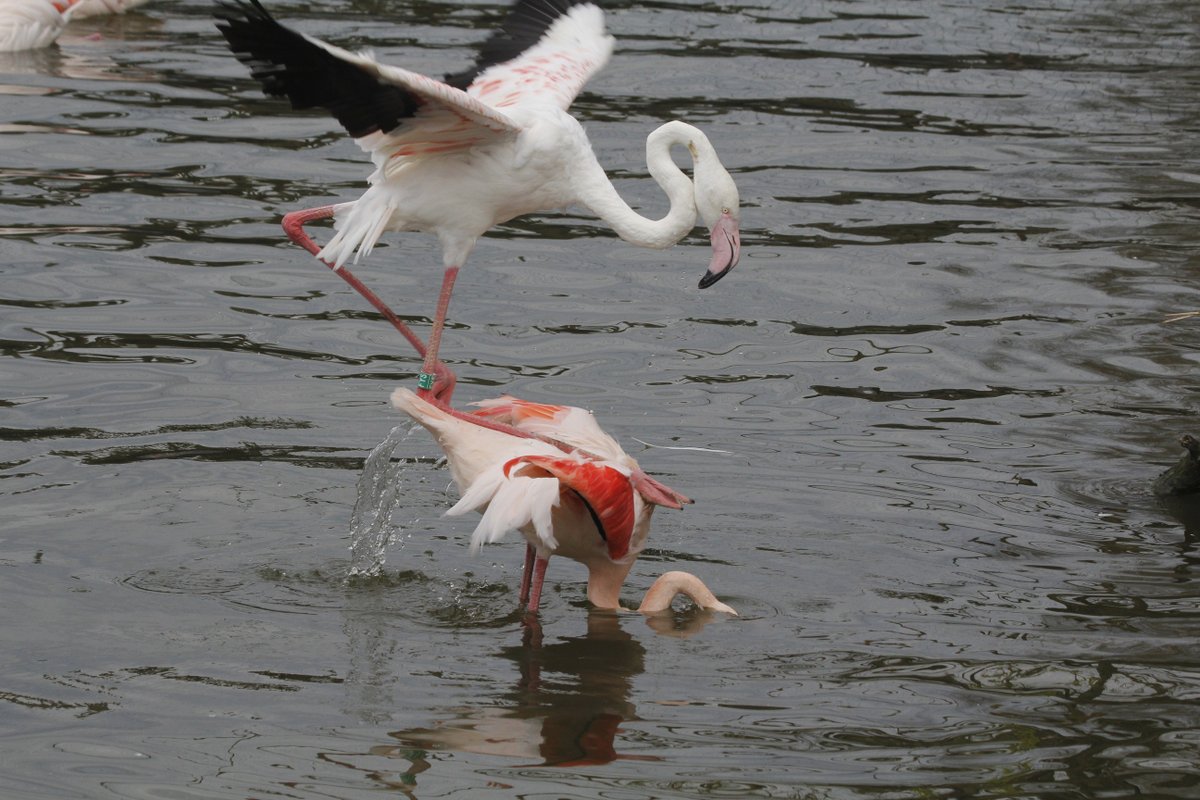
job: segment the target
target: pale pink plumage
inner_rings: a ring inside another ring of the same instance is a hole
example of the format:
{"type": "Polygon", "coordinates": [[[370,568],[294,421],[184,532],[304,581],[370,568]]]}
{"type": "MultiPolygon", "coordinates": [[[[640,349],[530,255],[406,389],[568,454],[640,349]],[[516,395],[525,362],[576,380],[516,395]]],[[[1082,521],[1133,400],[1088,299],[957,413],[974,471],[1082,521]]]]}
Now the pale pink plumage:
{"type": "Polygon", "coordinates": [[[48,47],[55,42],[81,0],[4,0],[0,0],[0,52],[14,52],[48,47]]]}
{"type": "MultiPolygon", "coordinates": [[[[218,25],[237,57],[249,66],[268,94],[289,97],[294,107],[328,109],[371,156],[375,166],[366,191],[355,201],[288,215],[283,222],[287,234],[339,273],[377,309],[383,303],[343,269],[348,261],[369,254],[385,231],[423,231],[439,237],[446,274],[428,348],[417,346],[425,355],[424,373],[438,372],[437,352],[449,298],[459,268],[470,255],[479,237],[496,225],[525,214],[583,205],[609,223],[621,238],[638,246],[665,248],[678,242],[695,227],[698,215],[709,228],[713,256],[699,286],[711,286],[737,264],[740,251],[738,190],[704,133],[675,120],[651,132],[646,145],[648,171],[668,196],[671,210],[658,221],[642,217],[620,198],[597,160],[581,125],[566,110],[588,79],[608,61],[613,45],[599,7],[588,0],[518,0],[501,30],[484,44],[476,68],[442,81],[378,62],[368,53],[355,54],[282,26],[255,0],[225,0],[217,11],[218,25]],[[336,234],[321,248],[303,232],[304,223],[329,216],[335,217],[336,234]],[[694,164],[691,178],[674,163],[670,150],[685,146],[694,164]]],[[[408,338],[412,336],[401,322],[391,320],[408,338]]]]}
{"type": "Polygon", "coordinates": [[[54,44],[65,27],[68,21],[109,14],[120,14],[149,0],[0,0],[0,52],[13,52],[45,48],[54,44]]]}
{"type": "Polygon", "coordinates": [[[392,403],[431,432],[446,456],[461,498],[446,514],[459,515],[476,510],[484,513],[472,536],[473,550],[504,537],[510,530],[519,530],[536,556],[538,567],[528,600],[535,611],[545,564],[551,555],[562,555],[583,563],[589,572],[588,597],[596,606],[617,608],[620,587],[646,541],[653,508],[634,488],[628,477],[640,468],[596,423],[589,412],[577,408],[529,404],[511,397],[482,403],[482,415],[526,431],[543,433],[563,443],[586,442],[611,448],[596,459],[574,449],[569,455],[553,444],[493,430],[454,415],[401,387],[392,394],[392,403]]]}
{"type": "Polygon", "coordinates": [[[517,0],[502,28],[483,45],[476,67],[440,81],[335,47],[280,25],[257,0],[221,0],[217,13],[219,30],[268,95],[287,97],[296,109],[328,109],[375,161],[368,190],[355,202],[288,214],[283,223],[288,235],[336,271],[406,337],[424,358],[419,395],[398,389],[392,401],[433,432],[446,453],[463,497],[452,513],[481,508],[485,514],[472,539],[476,547],[517,527],[527,538],[534,582],[533,609],[549,554],[563,554],[584,562],[589,568],[589,598],[598,605],[615,608],[620,585],[644,543],[654,503],[678,508],[690,500],[648,477],[584,411],[506,399],[488,403],[474,420],[448,406],[455,376],[436,360],[441,332],[456,274],[480,236],[493,226],[526,213],[584,205],[611,224],[621,238],[641,246],[664,248],[682,239],[701,217],[709,228],[713,257],[699,287],[712,285],[736,265],[740,251],[738,190],[702,131],[679,121],[668,122],[647,136],[647,167],[670,201],[670,211],[659,221],[642,217],[620,198],[594,155],[581,125],[565,111],[589,78],[606,63],[613,49],[599,7],[589,0],[517,0]],[[426,231],[439,236],[446,272],[428,347],[343,265],[368,253],[386,230],[426,231]],[[337,234],[321,249],[303,232],[304,223],[334,215],[337,234]],[[694,166],[689,178],[672,159],[673,146],[686,147],[694,166]]]}
{"type": "MultiPolygon", "coordinates": [[[[604,31],[602,11],[594,5],[577,5],[555,20],[537,44],[513,59],[482,70],[464,91],[408,70],[381,64],[367,54],[357,55],[318,41],[313,42],[344,62],[354,64],[383,83],[403,87],[421,98],[421,107],[408,122],[389,132],[375,132],[355,140],[370,155],[377,169],[368,179],[370,186],[358,200],[335,207],[336,234],[317,256],[338,266],[369,253],[385,230],[434,232],[442,242],[444,266],[463,265],[479,237],[491,227],[527,213],[568,207],[581,199],[571,177],[580,170],[600,169],[579,124],[566,111],[587,80],[608,62],[614,42],[604,31]]],[[[694,204],[689,224],[675,236],[676,240],[695,224],[694,204]]]]}
{"type": "Polygon", "coordinates": [[[121,15],[150,1],[148,0],[80,0],[78,8],[74,13],[73,19],[79,19],[96,16],[113,15],[121,15]]]}
{"type": "MultiPolygon", "coordinates": [[[[475,510],[483,515],[472,536],[472,550],[500,539],[512,530],[519,530],[527,541],[527,555],[520,599],[536,612],[549,556],[563,555],[584,564],[588,571],[587,599],[600,608],[619,608],[620,589],[633,564],[646,545],[654,504],[639,492],[641,467],[597,424],[591,412],[574,407],[534,403],[507,396],[478,402],[475,417],[502,423],[554,442],[493,430],[400,388],[392,392],[392,404],[430,431],[445,454],[461,498],[446,514],[459,515],[475,510]],[[556,443],[577,449],[565,453],[556,443]]],[[[647,592],[638,610],[648,614],[666,610],[675,594],[687,594],[701,608],[736,614],[734,610],[718,600],[699,578],[689,573],[673,571],[660,576],[647,592]]]]}

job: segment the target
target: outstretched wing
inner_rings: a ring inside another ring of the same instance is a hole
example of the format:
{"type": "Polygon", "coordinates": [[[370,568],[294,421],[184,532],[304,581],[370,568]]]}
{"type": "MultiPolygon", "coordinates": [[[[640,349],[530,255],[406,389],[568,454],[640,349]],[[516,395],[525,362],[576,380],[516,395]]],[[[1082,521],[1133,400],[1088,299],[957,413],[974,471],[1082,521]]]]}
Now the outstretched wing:
{"type": "Polygon", "coordinates": [[[590,77],[604,67],[613,52],[613,38],[605,32],[603,13],[593,0],[518,0],[498,31],[483,44],[478,61],[470,70],[446,76],[446,82],[500,109],[533,102],[554,104],[566,110],[590,77]]]}
{"type": "Polygon", "coordinates": [[[591,412],[577,407],[535,403],[505,395],[499,398],[480,401],[472,404],[480,408],[474,414],[495,419],[529,433],[554,439],[568,446],[582,450],[591,455],[617,462],[628,459],[627,455],[616,441],[599,426],[591,412]]]}
{"type": "Polygon", "coordinates": [[[497,398],[487,399],[471,403],[479,409],[473,413],[477,416],[491,418],[524,430],[529,430],[529,424],[551,424],[568,413],[573,407],[559,405],[538,403],[527,401],[508,395],[504,395],[497,398]]]}
{"type": "MultiPolygon", "coordinates": [[[[469,146],[492,137],[522,130],[511,118],[458,88],[408,70],[384,65],[368,56],[350,52],[289,29],[274,19],[257,0],[231,0],[219,4],[218,26],[237,58],[247,65],[268,95],[288,98],[295,109],[323,108],[329,111],[350,134],[360,141],[382,132],[395,144],[401,138],[447,149],[469,146]],[[436,128],[440,135],[433,137],[420,129],[436,128]]],[[[361,141],[368,150],[374,147],[361,141]]]]}
{"type": "Polygon", "coordinates": [[[458,150],[521,131],[522,127],[500,109],[529,104],[551,104],[566,110],[592,74],[604,66],[612,53],[613,40],[604,30],[603,14],[593,0],[518,0],[500,29],[482,46],[480,58],[472,68],[439,81],[420,74],[380,63],[367,54],[356,54],[289,29],[274,19],[257,0],[222,0],[216,13],[218,26],[236,56],[249,67],[268,95],[289,98],[294,109],[325,108],[366,150],[382,152],[385,156],[412,156],[458,150]]]}

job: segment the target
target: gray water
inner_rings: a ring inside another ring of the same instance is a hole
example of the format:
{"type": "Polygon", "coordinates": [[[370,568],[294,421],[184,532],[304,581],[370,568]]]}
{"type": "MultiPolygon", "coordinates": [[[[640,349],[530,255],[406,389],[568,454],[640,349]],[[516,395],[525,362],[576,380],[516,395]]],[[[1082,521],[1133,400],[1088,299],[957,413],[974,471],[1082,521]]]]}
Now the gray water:
{"type": "MultiPolygon", "coordinates": [[[[165,0],[119,20],[73,24],[54,50],[0,58],[0,798],[730,797],[818,798],[1195,797],[1200,793],[1200,510],[1152,498],[1148,482],[1179,455],[1178,435],[1199,432],[1200,316],[1166,324],[1168,314],[1200,310],[1200,4],[1121,0],[618,3],[608,15],[618,52],[575,107],[621,191],[648,214],[665,207],[644,166],[644,136],[670,117],[707,130],[742,189],[744,262],[718,286],[696,290],[708,253],[703,230],[665,253],[628,247],[592,218],[567,212],[517,220],[483,241],[459,279],[443,353],[461,378],[458,403],[505,393],[589,407],[650,473],[697,500],[683,512],[663,511],[624,592],[630,604],[667,568],[697,572],[741,617],[708,616],[682,607],[660,620],[589,611],[578,564],[552,562],[539,628],[524,628],[515,604],[523,547],[516,539],[470,556],[471,518],[442,518],[454,494],[425,433],[387,439],[400,420],[385,401],[420,370],[408,347],[352,292],[283,237],[277,222],[286,211],[356,197],[369,166],[331,121],[264,98],[214,32],[208,1],[165,0]],[[366,457],[386,439],[395,492],[379,484],[375,539],[351,553],[351,525],[366,457]],[[347,578],[380,557],[379,575],[347,578]]],[[[303,30],[434,75],[462,68],[501,10],[494,4],[275,1],[270,7],[303,30]]],[[[393,233],[357,272],[423,330],[440,280],[435,241],[393,233]]]]}

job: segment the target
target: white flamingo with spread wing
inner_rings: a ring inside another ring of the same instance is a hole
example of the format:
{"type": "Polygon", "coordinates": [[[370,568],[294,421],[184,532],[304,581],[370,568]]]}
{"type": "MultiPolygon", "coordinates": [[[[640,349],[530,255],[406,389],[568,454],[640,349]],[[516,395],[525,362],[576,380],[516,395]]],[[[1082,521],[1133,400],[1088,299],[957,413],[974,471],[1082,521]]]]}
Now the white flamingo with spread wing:
{"type": "MultiPolygon", "coordinates": [[[[446,514],[457,515],[476,510],[484,513],[472,537],[473,550],[503,537],[511,530],[520,530],[528,543],[519,600],[533,613],[538,610],[547,563],[551,555],[561,555],[583,563],[588,571],[587,599],[600,608],[619,608],[620,588],[646,542],[654,505],[642,494],[648,480],[634,459],[600,428],[589,411],[572,407],[532,403],[508,397],[478,402],[477,419],[492,419],[547,439],[532,439],[489,428],[430,403],[402,387],[392,394],[392,404],[430,431],[445,454],[461,498],[446,514]]],[[[663,575],[648,591],[639,610],[649,613],[664,610],[676,594],[682,591],[704,608],[734,614],[733,609],[718,600],[699,579],[688,573],[672,572],[663,575]]]]}
{"type": "Polygon", "coordinates": [[[440,81],[377,61],[368,53],[355,54],[282,26],[255,0],[222,2],[217,24],[235,55],[249,67],[268,95],[287,97],[295,109],[319,107],[330,111],[376,164],[365,193],[356,201],[289,214],[283,222],[288,235],[334,269],[394,324],[425,357],[422,380],[423,395],[438,382],[433,396],[447,400],[454,380],[437,362],[437,351],[453,282],[479,237],[492,227],[523,214],[583,205],[608,222],[622,239],[639,246],[665,248],[679,241],[695,227],[698,214],[710,231],[713,255],[699,286],[711,286],[737,264],[740,250],[738,190],[706,136],[694,126],[672,120],[651,133],[647,140],[647,168],[670,199],[670,211],[658,221],[642,217],[620,198],[594,155],[582,127],[566,110],[589,78],[607,63],[613,48],[600,8],[590,0],[518,0],[500,29],[484,43],[476,66],[440,81]],[[428,349],[344,266],[349,259],[368,254],[385,231],[426,231],[439,237],[446,271],[428,349]],[[302,230],[305,222],[333,215],[337,232],[320,250],[302,230]],[[674,162],[669,150],[684,146],[694,162],[691,180],[674,162]]]}

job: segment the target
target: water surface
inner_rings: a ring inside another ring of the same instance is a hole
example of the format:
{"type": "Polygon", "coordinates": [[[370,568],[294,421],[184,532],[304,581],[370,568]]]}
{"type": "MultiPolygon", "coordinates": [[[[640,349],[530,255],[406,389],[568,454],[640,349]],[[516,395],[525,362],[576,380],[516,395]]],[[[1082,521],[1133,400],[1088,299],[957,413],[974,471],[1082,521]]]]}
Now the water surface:
{"type": "MultiPolygon", "coordinates": [[[[517,219],[482,242],[458,283],[444,353],[461,378],[460,402],[506,393],[590,407],[650,472],[698,501],[683,512],[663,512],[625,590],[630,604],[665,569],[695,571],[742,615],[730,620],[682,610],[657,621],[589,611],[578,565],[554,562],[539,629],[524,628],[514,603],[522,547],[515,541],[469,556],[470,518],[441,518],[454,494],[428,437],[399,435],[386,396],[420,371],[413,354],[364,303],[280,234],[283,212],[356,196],[368,171],[362,154],[323,116],[294,114],[262,95],[214,31],[206,1],[168,0],[117,20],[73,24],[56,49],[0,57],[0,608],[0,796],[17,798],[472,797],[1194,797],[1200,780],[1200,663],[1196,655],[1200,510],[1150,497],[1148,482],[1178,455],[1177,435],[1196,430],[1200,317],[1164,324],[1169,313],[1200,309],[1199,8],[1191,1],[889,2],[610,3],[617,54],[575,107],[621,191],[648,214],[665,206],[644,165],[644,135],[667,118],[685,118],[707,131],[742,188],[744,262],[718,286],[697,291],[708,244],[701,231],[666,253],[634,249],[582,212],[517,219]],[[387,560],[381,576],[346,580],[367,555],[348,549],[364,461],[387,439],[374,540],[387,560]]],[[[435,75],[461,68],[502,10],[496,4],[276,2],[270,7],[301,29],[435,75]]],[[[358,272],[413,322],[426,322],[439,281],[434,241],[392,234],[358,272]]]]}

